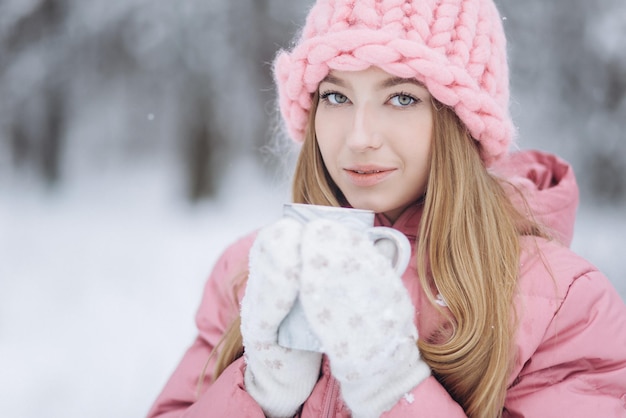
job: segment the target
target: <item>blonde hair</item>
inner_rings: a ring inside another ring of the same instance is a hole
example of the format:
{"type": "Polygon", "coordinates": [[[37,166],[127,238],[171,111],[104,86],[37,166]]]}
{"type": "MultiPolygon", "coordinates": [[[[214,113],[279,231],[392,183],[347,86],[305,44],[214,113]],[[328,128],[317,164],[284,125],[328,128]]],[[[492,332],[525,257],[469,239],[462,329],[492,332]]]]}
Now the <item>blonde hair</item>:
{"type": "MultiPolygon", "coordinates": [[[[448,318],[450,329],[440,329],[443,342],[422,335],[418,343],[423,359],[432,369],[436,377],[470,417],[497,417],[501,415],[514,354],[512,342],[515,328],[515,316],[511,309],[517,280],[520,248],[519,235],[546,236],[537,224],[521,215],[512,205],[499,180],[489,173],[480,157],[480,149],[452,109],[441,105],[433,99],[433,144],[422,218],[419,229],[416,257],[421,284],[432,305],[448,318]],[[438,306],[431,288],[433,284],[447,303],[449,315],[438,306]]],[[[292,192],[294,202],[336,206],[347,203],[325,168],[315,137],[314,120],[318,97],[315,93],[305,138],[295,170],[292,192]]],[[[218,348],[215,378],[241,354],[241,338],[237,325],[230,327],[218,348]]]]}
{"type": "Polygon", "coordinates": [[[433,370],[439,380],[470,417],[496,417],[501,415],[514,354],[512,341],[514,336],[515,318],[512,308],[518,273],[520,249],[519,235],[545,235],[536,223],[521,216],[505,193],[500,180],[489,173],[481,160],[479,146],[470,136],[454,112],[448,107],[435,106],[434,119],[434,137],[431,165],[417,247],[418,273],[423,289],[434,304],[434,297],[431,290],[431,281],[447,303],[450,313],[451,337],[441,344],[422,339],[418,342],[423,358],[433,370]]]}

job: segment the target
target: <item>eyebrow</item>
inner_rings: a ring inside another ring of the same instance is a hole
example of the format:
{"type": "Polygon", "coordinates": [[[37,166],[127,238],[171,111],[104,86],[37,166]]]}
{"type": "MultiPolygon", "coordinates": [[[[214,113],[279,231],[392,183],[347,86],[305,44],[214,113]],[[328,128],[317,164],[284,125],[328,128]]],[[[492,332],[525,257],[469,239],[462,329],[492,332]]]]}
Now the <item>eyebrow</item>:
{"type": "MultiPolygon", "coordinates": [[[[409,78],[395,77],[391,77],[386,79],[381,83],[379,84],[380,88],[387,88],[392,87],[403,84],[413,84],[420,87],[425,87],[422,83],[415,79],[409,78]]],[[[343,80],[329,73],[321,82],[328,82],[337,85],[341,87],[347,87],[347,83],[343,80]]]]}
{"type": "Polygon", "coordinates": [[[328,74],[320,83],[320,84],[323,82],[327,82],[338,85],[338,86],[345,87],[346,85],[346,83],[341,79],[337,77],[330,74],[328,74]]]}
{"type": "Polygon", "coordinates": [[[392,77],[392,78],[387,79],[381,83],[381,87],[386,88],[391,87],[402,84],[413,84],[420,87],[425,87],[422,83],[415,79],[411,78],[392,77]]]}

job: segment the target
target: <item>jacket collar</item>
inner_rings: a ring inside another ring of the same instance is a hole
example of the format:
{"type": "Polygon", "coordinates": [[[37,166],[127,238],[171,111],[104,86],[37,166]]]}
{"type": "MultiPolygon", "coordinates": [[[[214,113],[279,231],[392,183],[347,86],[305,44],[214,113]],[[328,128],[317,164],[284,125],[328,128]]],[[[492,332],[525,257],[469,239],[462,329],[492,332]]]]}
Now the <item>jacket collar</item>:
{"type": "Polygon", "coordinates": [[[391,227],[402,232],[410,239],[415,240],[417,235],[423,209],[423,201],[410,205],[399,217],[393,224],[383,213],[377,213],[375,219],[375,226],[382,226],[391,227]]]}

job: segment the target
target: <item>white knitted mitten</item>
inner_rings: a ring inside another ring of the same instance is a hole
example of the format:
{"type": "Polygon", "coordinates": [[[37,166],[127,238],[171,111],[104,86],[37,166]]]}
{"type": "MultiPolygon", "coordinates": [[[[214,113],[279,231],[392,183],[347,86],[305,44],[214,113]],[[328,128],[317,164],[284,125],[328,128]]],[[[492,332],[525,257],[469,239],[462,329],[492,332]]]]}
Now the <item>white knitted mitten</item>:
{"type": "Polygon", "coordinates": [[[321,342],[323,351],[329,356],[332,373],[340,383],[343,398],[355,417],[377,417],[397,403],[402,397],[430,375],[430,367],[422,361],[416,344],[418,336],[414,321],[414,308],[400,277],[393,270],[390,261],[378,252],[365,233],[347,228],[335,222],[326,220],[315,220],[306,225],[302,234],[302,271],[300,299],[308,321],[321,342]]]}
{"type": "Polygon", "coordinates": [[[277,345],[277,330],[282,320],[290,310],[298,294],[301,263],[300,258],[300,241],[303,225],[292,219],[282,219],[260,231],[250,251],[249,276],[245,294],[241,304],[241,331],[243,339],[245,361],[247,365],[244,376],[246,390],[257,402],[268,417],[292,417],[309,396],[319,377],[321,360],[321,353],[287,349],[277,345]]]}

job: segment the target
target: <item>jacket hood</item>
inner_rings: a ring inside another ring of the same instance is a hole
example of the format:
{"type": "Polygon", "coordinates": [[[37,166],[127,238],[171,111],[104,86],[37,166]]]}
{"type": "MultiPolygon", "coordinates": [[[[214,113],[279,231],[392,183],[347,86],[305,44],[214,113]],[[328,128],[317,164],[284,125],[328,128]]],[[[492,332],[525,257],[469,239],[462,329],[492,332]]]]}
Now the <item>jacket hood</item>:
{"type": "MultiPolygon", "coordinates": [[[[579,199],[579,192],[572,167],[567,162],[552,154],[534,150],[525,151],[510,154],[489,169],[499,177],[507,180],[516,189],[508,188],[509,197],[515,206],[521,213],[532,216],[534,220],[547,229],[552,236],[561,243],[569,247],[573,239],[575,217],[579,199]]],[[[414,239],[421,219],[422,205],[418,204],[409,207],[393,224],[383,214],[376,214],[376,225],[391,226],[405,233],[410,238],[414,239]]]]}
{"type": "Polygon", "coordinates": [[[522,193],[511,191],[510,196],[511,200],[521,213],[531,214],[537,222],[549,229],[555,239],[568,246],[572,243],[575,217],[579,201],[579,191],[572,167],[565,161],[555,155],[534,150],[514,152],[491,168],[494,173],[507,180],[522,193]]]}

